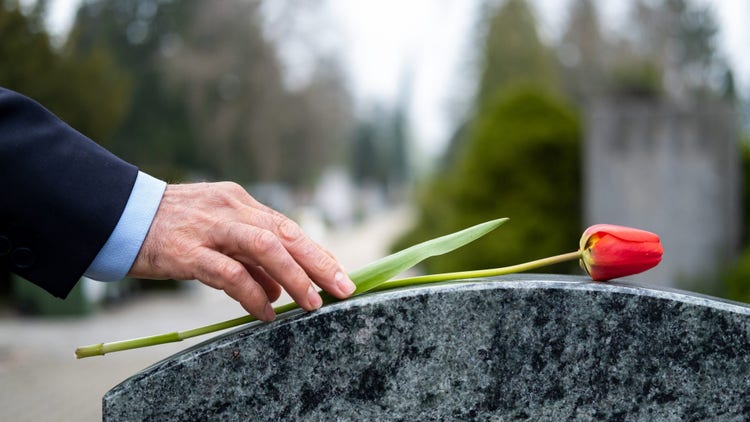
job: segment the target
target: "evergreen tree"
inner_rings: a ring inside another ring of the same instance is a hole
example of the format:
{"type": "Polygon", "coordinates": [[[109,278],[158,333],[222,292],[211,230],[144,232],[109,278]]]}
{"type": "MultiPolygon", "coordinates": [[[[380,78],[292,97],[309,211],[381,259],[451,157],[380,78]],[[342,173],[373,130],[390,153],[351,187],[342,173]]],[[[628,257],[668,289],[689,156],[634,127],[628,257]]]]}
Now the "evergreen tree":
{"type": "MultiPolygon", "coordinates": [[[[538,33],[536,20],[532,10],[526,0],[506,0],[499,5],[495,2],[488,1],[483,4],[483,23],[479,26],[481,33],[477,38],[481,44],[477,49],[479,56],[477,63],[479,75],[473,109],[469,112],[478,114],[490,99],[496,96],[499,92],[519,85],[524,86],[533,85],[545,90],[557,91],[560,85],[554,58],[550,50],[541,40],[538,33]]],[[[470,113],[466,122],[462,123],[450,141],[442,165],[450,166],[456,155],[466,141],[466,129],[472,125],[473,117],[470,113]]]]}
{"type": "MultiPolygon", "coordinates": [[[[394,250],[425,239],[456,230],[493,218],[510,217],[511,221],[495,233],[481,239],[470,247],[426,263],[429,271],[449,271],[492,267],[564,252],[576,247],[574,240],[580,235],[580,125],[576,114],[557,97],[558,80],[553,60],[547,47],[539,39],[531,10],[524,0],[507,0],[491,16],[482,48],[482,77],[479,82],[475,113],[461,129],[461,136],[455,138],[450,150],[453,155],[439,175],[432,180],[419,199],[419,220],[416,227],[399,240],[394,250]]],[[[553,271],[570,270],[560,267],[547,269],[553,271]]]]}
{"type": "Polygon", "coordinates": [[[108,53],[101,50],[93,50],[83,54],[66,51],[60,51],[52,46],[50,38],[43,25],[45,13],[44,2],[40,3],[28,16],[23,13],[18,5],[11,2],[5,5],[0,2],[0,62],[5,63],[0,68],[0,86],[15,90],[37,100],[72,126],[97,142],[104,143],[120,123],[127,101],[127,81],[116,66],[108,53]]]}
{"type": "Polygon", "coordinates": [[[195,8],[195,1],[161,2],[146,0],[99,0],[83,3],[78,12],[66,46],[67,50],[81,55],[93,51],[106,51],[113,55],[117,64],[128,76],[130,83],[130,100],[125,103],[127,107],[123,123],[108,142],[107,146],[126,160],[136,163],[146,171],[156,176],[170,180],[182,177],[193,167],[202,162],[196,147],[193,123],[186,110],[184,93],[167,86],[164,81],[165,75],[159,64],[163,58],[172,54],[181,41],[180,33],[189,22],[189,17],[195,8]]]}
{"type": "Polygon", "coordinates": [[[663,0],[652,2],[637,0],[632,7],[630,29],[625,38],[629,41],[629,53],[620,55],[620,69],[633,68],[632,63],[642,63],[641,69],[652,69],[646,74],[656,75],[661,91],[673,100],[686,101],[708,95],[720,95],[727,64],[718,55],[716,46],[718,26],[709,6],[686,0],[663,0]]]}
{"type": "Polygon", "coordinates": [[[607,62],[611,60],[610,53],[611,49],[604,38],[601,30],[597,8],[593,0],[572,0],[568,21],[558,48],[558,59],[562,65],[562,72],[565,90],[576,102],[580,104],[593,97],[602,94],[606,88],[605,73],[607,62]]]}
{"type": "Polygon", "coordinates": [[[98,46],[114,52],[119,65],[127,71],[133,84],[133,93],[126,120],[113,140],[113,149],[156,175],[169,179],[182,178],[192,172],[214,179],[230,179],[241,183],[268,182],[288,183],[298,187],[309,186],[333,157],[342,157],[333,150],[340,148],[350,121],[348,98],[341,74],[332,60],[322,58],[308,83],[291,89],[285,85],[283,64],[278,56],[277,41],[269,38],[264,28],[263,3],[257,0],[177,1],[139,0],[95,0],[82,4],[69,45],[72,50],[85,51],[98,46]]]}
{"type": "Polygon", "coordinates": [[[488,3],[485,7],[488,18],[484,25],[486,29],[480,52],[480,74],[476,104],[480,107],[487,101],[495,96],[498,90],[505,89],[515,84],[533,84],[555,91],[559,86],[553,57],[548,47],[543,44],[538,34],[536,18],[527,0],[507,0],[498,7],[488,3]]]}
{"type": "MultiPolygon", "coordinates": [[[[399,247],[498,217],[510,217],[511,221],[494,233],[478,241],[464,251],[460,250],[427,264],[430,271],[451,271],[507,265],[565,252],[576,248],[575,241],[580,235],[580,123],[573,110],[551,94],[534,87],[512,89],[501,93],[487,105],[477,117],[456,163],[444,177],[438,178],[420,204],[420,224],[398,243],[399,247]]],[[[551,271],[569,271],[570,266],[547,269],[551,271]]]]}

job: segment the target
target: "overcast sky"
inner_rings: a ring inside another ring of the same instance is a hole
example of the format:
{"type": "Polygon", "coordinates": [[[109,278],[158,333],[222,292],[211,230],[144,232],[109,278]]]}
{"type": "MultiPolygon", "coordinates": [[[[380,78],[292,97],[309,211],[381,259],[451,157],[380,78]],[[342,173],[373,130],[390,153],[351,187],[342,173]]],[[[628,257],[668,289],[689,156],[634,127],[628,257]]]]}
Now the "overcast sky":
{"type": "MultiPolygon", "coordinates": [[[[335,48],[342,53],[357,99],[366,102],[373,100],[389,102],[398,98],[405,73],[409,69],[412,84],[410,96],[413,124],[412,131],[421,149],[430,155],[442,151],[449,133],[457,122],[456,107],[451,104],[466,97],[462,74],[466,68],[466,53],[475,18],[475,2],[463,0],[326,0],[334,26],[344,34],[335,41],[341,44],[335,48]]],[[[747,53],[747,46],[750,39],[750,0],[700,0],[714,8],[720,23],[720,47],[727,56],[733,68],[741,94],[747,95],[750,88],[750,57],[747,53]]],[[[566,19],[567,0],[532,0],[538,10],[543,36],[553,37],[566,19]]],[[[50,28],[56,34],[66,33],[80,0],[51,0],[50,28]]],[[[616,25],[625,12],[629,0],[607,0],[606,5],[604,20],[610,25],[616,25]]]]}

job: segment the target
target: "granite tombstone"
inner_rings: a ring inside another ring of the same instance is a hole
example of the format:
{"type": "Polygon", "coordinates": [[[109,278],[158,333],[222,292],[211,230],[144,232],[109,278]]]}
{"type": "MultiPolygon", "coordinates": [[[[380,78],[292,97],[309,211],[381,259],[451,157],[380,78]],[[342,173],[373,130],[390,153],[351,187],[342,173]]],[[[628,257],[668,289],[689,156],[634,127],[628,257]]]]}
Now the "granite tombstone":
{"type": "Polygon", "coordinates": [[[269,324],[250,325],[210,340],[145,369],[109,391],[103,399],[104,421],[161,420],[570,420],[745,420],[750,418],[750,307],[683,292],[614,283],[596,283],[577,277],[519,275],[467,282],[450,283],[372,294],[327,306],[313,313],[295,312],[269,324]]]}

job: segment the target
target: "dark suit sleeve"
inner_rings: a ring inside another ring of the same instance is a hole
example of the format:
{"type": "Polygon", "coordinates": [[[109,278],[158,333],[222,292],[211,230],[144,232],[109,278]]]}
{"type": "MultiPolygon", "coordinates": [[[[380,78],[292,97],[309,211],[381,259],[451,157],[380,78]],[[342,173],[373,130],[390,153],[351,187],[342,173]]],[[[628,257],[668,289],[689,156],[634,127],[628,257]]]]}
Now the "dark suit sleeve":
{"type": "Polygon", "coordinates": [[[113,155],[60,120],[35,101],[0,87],[0,266],[33,282],[58,297],[66,297],[111,234],[125,206],[136,179],[138,169],[113,155]]]}

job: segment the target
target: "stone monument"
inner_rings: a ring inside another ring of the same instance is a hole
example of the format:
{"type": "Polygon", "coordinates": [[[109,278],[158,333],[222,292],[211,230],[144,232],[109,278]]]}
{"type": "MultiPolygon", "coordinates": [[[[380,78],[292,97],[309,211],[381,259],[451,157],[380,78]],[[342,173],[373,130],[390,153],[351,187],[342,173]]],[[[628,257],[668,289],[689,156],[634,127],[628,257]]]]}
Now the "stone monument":
{"type": "Polygon", "coordinates": [[[313,313],[293,312],[269,324],[253,324],[217,337],[151,366],[110,390],[103,399],[104,421],[163,420],[185,421],[218,420],[670,420],[745,420],[750,417],[750,307],[687,293],[615,283],[598,283],[577,277],[518,275],[478,281],[440,284],[367,295],[327,306],[313,313]]]}
{"type": "Polygon", "coordinates": [[[647,274],[635,276],[630,280],[668,286],[699,287],[716,279],[717,271],[735,257],[740,243],[740,178],[739,141],[735,114],[730,104],[708,100],[692,105],[678,105],[664,102],[618,98],[596,101],[586,114],[586,135],[583,148],[584,224],[608,223],[636,227],[658,233],[667,252],[661,264],[647,274]]]}

